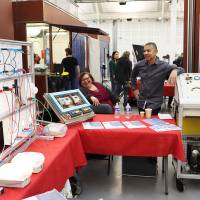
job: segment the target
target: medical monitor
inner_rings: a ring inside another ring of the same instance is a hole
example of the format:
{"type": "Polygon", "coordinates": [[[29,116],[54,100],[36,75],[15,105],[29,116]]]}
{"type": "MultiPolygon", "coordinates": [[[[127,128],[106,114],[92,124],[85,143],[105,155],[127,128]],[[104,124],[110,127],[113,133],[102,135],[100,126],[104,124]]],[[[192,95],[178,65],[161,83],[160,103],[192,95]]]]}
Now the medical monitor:
{"type": "Polygon", "coordinates": [[[76,123],[74,122],[84,121],[94,116],[94,112],[93,111],[90,104],[85,97],[78,88],[75,90],[62,91],[60,92],[48,93],[44,94],[44,97],[55,113],[63,123],[67,124],[76,123]]]}
{"type": "Polygon", "coordinates": [[[62,74],[63,70],[63,68],[62,64],[54,64],[54,73],[58,74],[62,74]]]}

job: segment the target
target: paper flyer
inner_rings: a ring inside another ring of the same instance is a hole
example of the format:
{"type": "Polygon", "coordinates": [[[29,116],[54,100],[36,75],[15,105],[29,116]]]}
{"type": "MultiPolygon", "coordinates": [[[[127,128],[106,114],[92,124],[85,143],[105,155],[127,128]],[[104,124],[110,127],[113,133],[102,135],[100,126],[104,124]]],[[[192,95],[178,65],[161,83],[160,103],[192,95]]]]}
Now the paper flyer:
{"type": "Polygon", "coordinates": [[[143,122],[138,121],[124,121],[123,124],[128,128],[144,128],[147,126],[142,123],[143,122]]]}
{"type": "Polygon", "coordinates": [[[101,122],[83,122],[82,124],[84,129],[104,129],[104,128],[101,122]]]}
{"type": "Polygon", "coordinates": [[[158,113],[159,120],[160,119],[173,119],[171,115],[170,114],[162,113],[158,113]]]}
{"type": "Polygon", "coordinates": [[[174,130],[181,130],[181,128],[177,126],[172,124],[167,124],[169,125],[156,125],[148,127],[150,128],[157,132],[171,131],[174,130]]]}
{"type": "Polygon", "coordinates": [[[152,119],[144,119],[143,121],[148,124],[153,126],[154,125],[169,125],[169,123],[159,119],[154,118],[152,119]]]}
{"type": "Polygon", "coordinates": [[[105,128],[108,129],[114,129],[125,128],[121,122],[117,121],[111,121],[107,122],[102,122],[105,128]]]}

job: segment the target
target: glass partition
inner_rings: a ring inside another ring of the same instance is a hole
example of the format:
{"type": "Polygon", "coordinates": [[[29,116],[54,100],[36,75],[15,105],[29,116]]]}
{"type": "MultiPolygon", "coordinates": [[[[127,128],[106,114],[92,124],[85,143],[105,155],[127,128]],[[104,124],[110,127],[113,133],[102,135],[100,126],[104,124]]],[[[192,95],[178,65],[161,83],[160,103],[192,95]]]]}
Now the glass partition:
{"type": "MultiPolygon", "coordinates": [[[[34,59],[35,65],[40,64],[40,68],[45,67],[43,68],[48,68],[50,71],[51,59],[53,64],[60,64],[62,60],[65,56],[65,48],[69,47],[70,35],[68,31],[56,27],[52,27],[52,41],[51,39],[52,45],[52,57],[50,57],[50,47],[51,47],[49,38],[50,36],[49,29],[49,25],[44,23],[31,23],[27,24],[27,41],[29,41],[33,43],[34,55],[34,59]]],[[[54,72],[54,67],[51,67],[51,72],[54,72]]]]}

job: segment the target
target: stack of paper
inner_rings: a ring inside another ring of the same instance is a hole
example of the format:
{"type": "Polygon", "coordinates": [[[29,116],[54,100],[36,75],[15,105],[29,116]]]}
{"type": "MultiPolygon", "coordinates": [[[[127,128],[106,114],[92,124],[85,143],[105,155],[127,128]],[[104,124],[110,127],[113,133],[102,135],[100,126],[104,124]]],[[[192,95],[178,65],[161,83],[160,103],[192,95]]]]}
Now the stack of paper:
{"type": "Polygon", "coordinates": [[[117,121],[111,121],[107,122],[102,122],[105,128],[108,129],[112,129],[125,128],[121,122],[117,121]]]}
{"type": "Polygon", "coordinates": [[[173,119],[171,115],[170,114],[166,114],[165,112],[165,114],[161,113],[158,113],[159,120],[160,119],[173,119]]]}
{"type": "Polygon", "coordinates": [[[128,128],[144,128],[147,126],[142,123],[143,122],[138,121],[124,121],[123,124],[128,128]]]}
{"type": "Polygon", "coordinates": [[[159,119],[154,118],[152,119],[144,119],[143,121],[148,124],[151,125],[165,125],[169,124],[169,123],[159,119]]]}
{"type": "Polygon", "coordinates": [[[83,124],[83,128],[86,129],[104,129],[104,128],[101,122],[83,122],[85,123],[81,123],[83,124]]]}
{"type": "Polygon", "coordinates": [[[168,124],[164,125],[157,125],[151,126],[149,127],[157,132],[169,131],[174,130],[181,130],[181,128],[173,124],[168,124]]]}

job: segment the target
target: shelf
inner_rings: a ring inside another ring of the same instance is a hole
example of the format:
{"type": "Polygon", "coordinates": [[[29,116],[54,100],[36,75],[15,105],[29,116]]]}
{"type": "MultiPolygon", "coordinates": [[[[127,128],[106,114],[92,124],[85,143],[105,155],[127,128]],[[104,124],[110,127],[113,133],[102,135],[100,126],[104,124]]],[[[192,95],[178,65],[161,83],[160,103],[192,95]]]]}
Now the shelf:
{"type": "Polygon", "coordinates": [[[7,81],[11,80],[18,79],[21,77],[31,76],[34,74],[32,73],[24,73],[26,74],[21,74],[8,76],[4,77],[0,77],[0,81],[7,81]]]}

